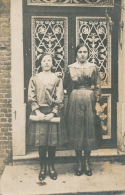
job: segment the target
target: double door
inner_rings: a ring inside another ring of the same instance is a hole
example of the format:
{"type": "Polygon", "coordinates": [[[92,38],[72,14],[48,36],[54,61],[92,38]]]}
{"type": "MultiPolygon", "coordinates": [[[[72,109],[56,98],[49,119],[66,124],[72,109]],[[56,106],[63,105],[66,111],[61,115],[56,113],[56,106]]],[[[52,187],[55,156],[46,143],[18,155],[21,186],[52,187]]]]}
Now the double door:
{"type": "MultiPolygon", "coordinates": [[[[117,86],[118,80],[117,75],[118,47],[117,49],[118,41],[118,33],[117,29],[118,23],[118,13],[113,8],[113,12],[109,11],[105,8],[73,7],[67,7],[61,6],[57,7],[51,6],[44,7],[40,6],[28,6],[24,0],[24,64],[25,102],[27,103],[27,92],[29,80],[31,76],[37,74],[40,70],[40,64],[39,57],[45,52],[53,54],[55,59],[55,64],[54,71],[60,71],[64,73],[68,64],[75,62],[75,48],[77,44],[83,42],[88,45],[89,49],[89,61],[98,65],[99,67],[101,80],[102,96],[101,104],[102,108],[102,112],[100,116],[102,128],[103,140],[103,147],[113,147],[116,145],[117,111],[116,107],[117,97],[117,86]]],[[[29,116],[30,110],[30,106],[27,104],[27,122],[29,116]]],[[[26,125],[26,131],[28,137],[28,125],[26,125]]]]}

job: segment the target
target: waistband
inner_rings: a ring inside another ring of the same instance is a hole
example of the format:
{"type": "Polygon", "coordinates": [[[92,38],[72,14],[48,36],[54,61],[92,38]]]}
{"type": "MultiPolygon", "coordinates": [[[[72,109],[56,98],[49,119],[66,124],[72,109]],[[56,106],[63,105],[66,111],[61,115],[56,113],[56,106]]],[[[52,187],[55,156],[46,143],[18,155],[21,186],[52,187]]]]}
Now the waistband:
{"type": "Polygon", "coordinates": [[[93,88],[85,86],[78,86],[78,87],[74,89],[78,90],[93,90],[93,88]]]}

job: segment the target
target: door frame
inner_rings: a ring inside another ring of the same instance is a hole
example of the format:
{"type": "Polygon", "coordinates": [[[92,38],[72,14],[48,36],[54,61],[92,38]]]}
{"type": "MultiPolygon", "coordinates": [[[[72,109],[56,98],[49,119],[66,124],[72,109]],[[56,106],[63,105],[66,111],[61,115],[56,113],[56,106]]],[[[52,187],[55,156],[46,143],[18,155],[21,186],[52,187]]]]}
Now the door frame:
{"type": "MultiPolygon", "coordinates": [[[[24,155],[26,155],[26,135],[25,131],[26,121],[26,105],[24,102],[24,63],[23,42],[23,0],[11,0],[11,51],[12,81],[12,119],[13,141],[13,156],[24,155]]],[[[118,43],[119,47],[118,54],[118,88],[117,117],[117,149],[121,151],[125,151],[124,138],[125,131],[124,126],[125,128],[125,122],[124,118],[125,114],[125,93],[123,87],[121,87],[125,85],[125,75],[124,77],[125,70],[124,63],[125,59],[125,55],[123,55],[125,51],[125,44],[124,29],[121,30],[121,32],[119,28],[119,38],[118,43]],[[121,48],[121,44],[122,42],[122,46],[121,48]]],[[[121,21],[125,21],[125,15],[124,10],[121,10],[121,21]]],[[[124,4],[124,0],[120,0],[122,1],[122,5],[124,4]]]]}

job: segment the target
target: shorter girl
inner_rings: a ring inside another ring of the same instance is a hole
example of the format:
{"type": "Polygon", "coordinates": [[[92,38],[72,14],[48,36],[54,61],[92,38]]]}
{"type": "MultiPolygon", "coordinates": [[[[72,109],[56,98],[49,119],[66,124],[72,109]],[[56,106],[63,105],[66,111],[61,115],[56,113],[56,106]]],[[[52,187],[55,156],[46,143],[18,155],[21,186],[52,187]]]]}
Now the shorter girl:
{"type": "Polygon", "coordinates": [[[36,115],[39,120],[40,121],[31,121],[30,124],[30,144],[33,144],[38,147],[39,152],[40,162],[41,169],[39,175],[39,179],[40,181],[45,179],[47,170],[46,159],[46,153],[48,149],[48,162],[49,174],[51,179],[56,180],[57,178],[57,174],[54,167],[55,161],[56,146],[65,144],[67,141],[65,126],[63,125],[62,118],[61,119],[60,123],[52,123],[51,120],[54,116],[59,116],[61,107],[62,107],[63,95],[63,88],[62,79],[57,77],[56,74],[52,73],[51,70],[53,66],[53,57],[49,54],[43,54],[40,59],[42,70],[43,71],[30,78],[28,93],[28,101],[31,103],[32,115],[36,115]]]}

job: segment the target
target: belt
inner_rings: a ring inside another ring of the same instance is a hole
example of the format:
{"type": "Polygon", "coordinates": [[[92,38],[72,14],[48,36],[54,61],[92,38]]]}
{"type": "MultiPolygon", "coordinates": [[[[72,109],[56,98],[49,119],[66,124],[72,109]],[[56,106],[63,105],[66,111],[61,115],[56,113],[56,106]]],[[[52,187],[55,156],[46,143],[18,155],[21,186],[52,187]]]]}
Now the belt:
{"type": "Polygon", "coordinates": [[[78,90],[80,89],[87,90],[93,90],[93,88],[85,86],[78,86],[78,87],[74,89],[78,90]]]}

